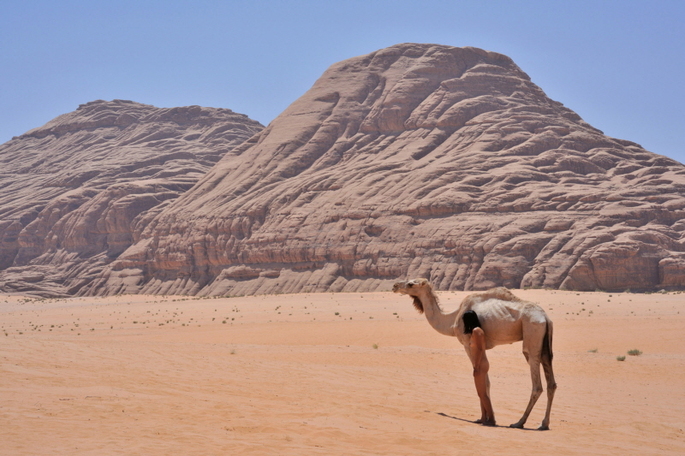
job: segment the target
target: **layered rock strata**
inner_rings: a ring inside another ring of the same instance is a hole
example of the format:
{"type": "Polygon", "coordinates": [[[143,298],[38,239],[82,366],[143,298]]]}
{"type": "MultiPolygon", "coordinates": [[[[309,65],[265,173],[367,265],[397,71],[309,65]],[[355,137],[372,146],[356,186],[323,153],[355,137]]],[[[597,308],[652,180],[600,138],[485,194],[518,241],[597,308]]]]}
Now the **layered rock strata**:
{"type": "Polygon", "coordinates": [[[477,290],[494,286],[563,288],[579,290],[644,290],[685,287],[685,167],[676,161],[649,152],[633,142],[607,137],[560,103],[550,100],[509,57],[479,49],[415,44],[402,44],[335,64],[309,90],[260,133],[221,160],[191,190],[159,209],[129,247],[80,293],[171,293],[209,295],[232,295],[282,292],[384,290],[398,277],[427,277],[441,290],[477,290]]]}
{"type": "Polygon", "coordinates": [[[7,292],[29,292],[50,296],[74,294],[99,274],[105,266],[135,242],[148,221],[166,205],[193,186],[221,158],[232,153],[233,148],[264,128],[257,122],[226,109],[203,108],[198,106],[164,109],[128,101],[116,100],[111,102],[97,101],[81,105],[76,111],[63,115],[0,146],[0,290],[7,292]]]}

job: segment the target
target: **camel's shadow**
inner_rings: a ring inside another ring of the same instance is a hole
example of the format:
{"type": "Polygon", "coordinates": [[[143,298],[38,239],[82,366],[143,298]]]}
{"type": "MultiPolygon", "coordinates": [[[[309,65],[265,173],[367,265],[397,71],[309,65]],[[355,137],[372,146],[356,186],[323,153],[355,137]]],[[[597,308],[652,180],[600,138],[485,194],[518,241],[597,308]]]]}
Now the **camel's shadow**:
{"type": "MultiPolygon", "coordinates": [[[[474,421],[452,416],[442,412],[433,412],[426,410],[426,412],[430,413],[434,413],[440,416],[447,418],[464,422],[468,423],[482,425],[474,421]]],[[[498,425],[493,426],[487,426],[489,427],[498,428],[511,429],[515,429],[508,426],[498,425]]],[[[537,429],[529,428],[516,429],[517,430],[530,431],[537,431],[537,429]]]]}

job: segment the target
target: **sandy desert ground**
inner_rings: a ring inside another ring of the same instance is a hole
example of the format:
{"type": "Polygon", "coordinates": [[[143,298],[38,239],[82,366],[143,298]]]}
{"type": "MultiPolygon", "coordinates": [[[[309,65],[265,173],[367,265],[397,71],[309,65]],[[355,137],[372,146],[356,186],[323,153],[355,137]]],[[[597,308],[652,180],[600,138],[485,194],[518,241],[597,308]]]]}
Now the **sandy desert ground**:
{"type": "MultiPolygon", "coordinates": [[[[293,455],[525,454],[529,455],[606,454],[685,454],[685,294],[578,293],[561,291],[517,290],[519,296],[542,304],[554,321],[555,370],[559,387],[553,408],[550,432],[535,431],[544,413],[544,394],[523,431],[505,427],[519,419],[530,394],[530,377],[518,343],[489,350],[493,401],[499,426],[491,429],[474,423],[480,411],[468,360],[456,339],[440,335],[413,308],[409,297],[388,293],[309,294],[200,299],[183,297],[133,296],[39,300],[0,295],[0,454],[7,455],[149,455],[192,454],[293,455]],[[631,348],[644,352],[638,356],[626,356],[631,348]]],[[[439,293],[443,308],[453,310],[467,293],[439,293]]]]}

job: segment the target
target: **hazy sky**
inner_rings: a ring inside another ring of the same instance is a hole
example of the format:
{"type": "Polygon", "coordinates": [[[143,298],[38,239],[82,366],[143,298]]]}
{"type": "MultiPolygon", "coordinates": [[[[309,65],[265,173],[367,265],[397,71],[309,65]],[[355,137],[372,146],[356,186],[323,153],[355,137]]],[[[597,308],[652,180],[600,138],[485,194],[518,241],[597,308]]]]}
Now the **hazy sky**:
{"type": "Polygon", "coordinates": [[[199,0],[69,1],[0,0],[0,144],[94,99],[126,99],[162,107],[197,105],[228,108],[267,124],[307,90],[332,63],[403,42],[415,42],[478,47],[508,55],[547,93],[608,135],[637,142],[649,150],[685,162],[685,0],[447,1],[372,0],[210,1],[199,0]]]}

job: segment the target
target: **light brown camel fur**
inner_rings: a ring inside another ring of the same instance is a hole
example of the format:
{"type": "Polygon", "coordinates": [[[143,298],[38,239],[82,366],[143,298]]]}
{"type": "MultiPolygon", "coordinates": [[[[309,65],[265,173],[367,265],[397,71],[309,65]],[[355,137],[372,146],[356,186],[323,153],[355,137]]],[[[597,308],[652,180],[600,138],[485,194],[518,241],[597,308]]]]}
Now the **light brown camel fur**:
{"type": "MultiPolygon", "coordinates": [[[[512,294],[508,289],[501,287],[467,296],[456,311],[446,313],[440,308],[437,297],[427,279],[416,279],[397,283],[393,287],[393,292],[410,295],[413,299],[413,304],[420,313],[424,313],[431,326],[441,334],[457,337],[464,347],[469,357],[473,361],[470,351],[470,335],[464,333],[463,313],[473,309],[479,318],[485,336],[486,350],[499,345],[523,341],[522,351],[530,367],[532,383],[532,391],[528,405],[521,419],[509,427],[522,428],[543,390],[539,366],[542,364],[547,383],[547,409],[539,430],[549,430],[550,411],[556,388],[552,366],[552,339],[553,327],[552,322],[539,305],[521,300],[512,294]]],[[[487,384],[489,389],[489,378],[487,384]]]]}

